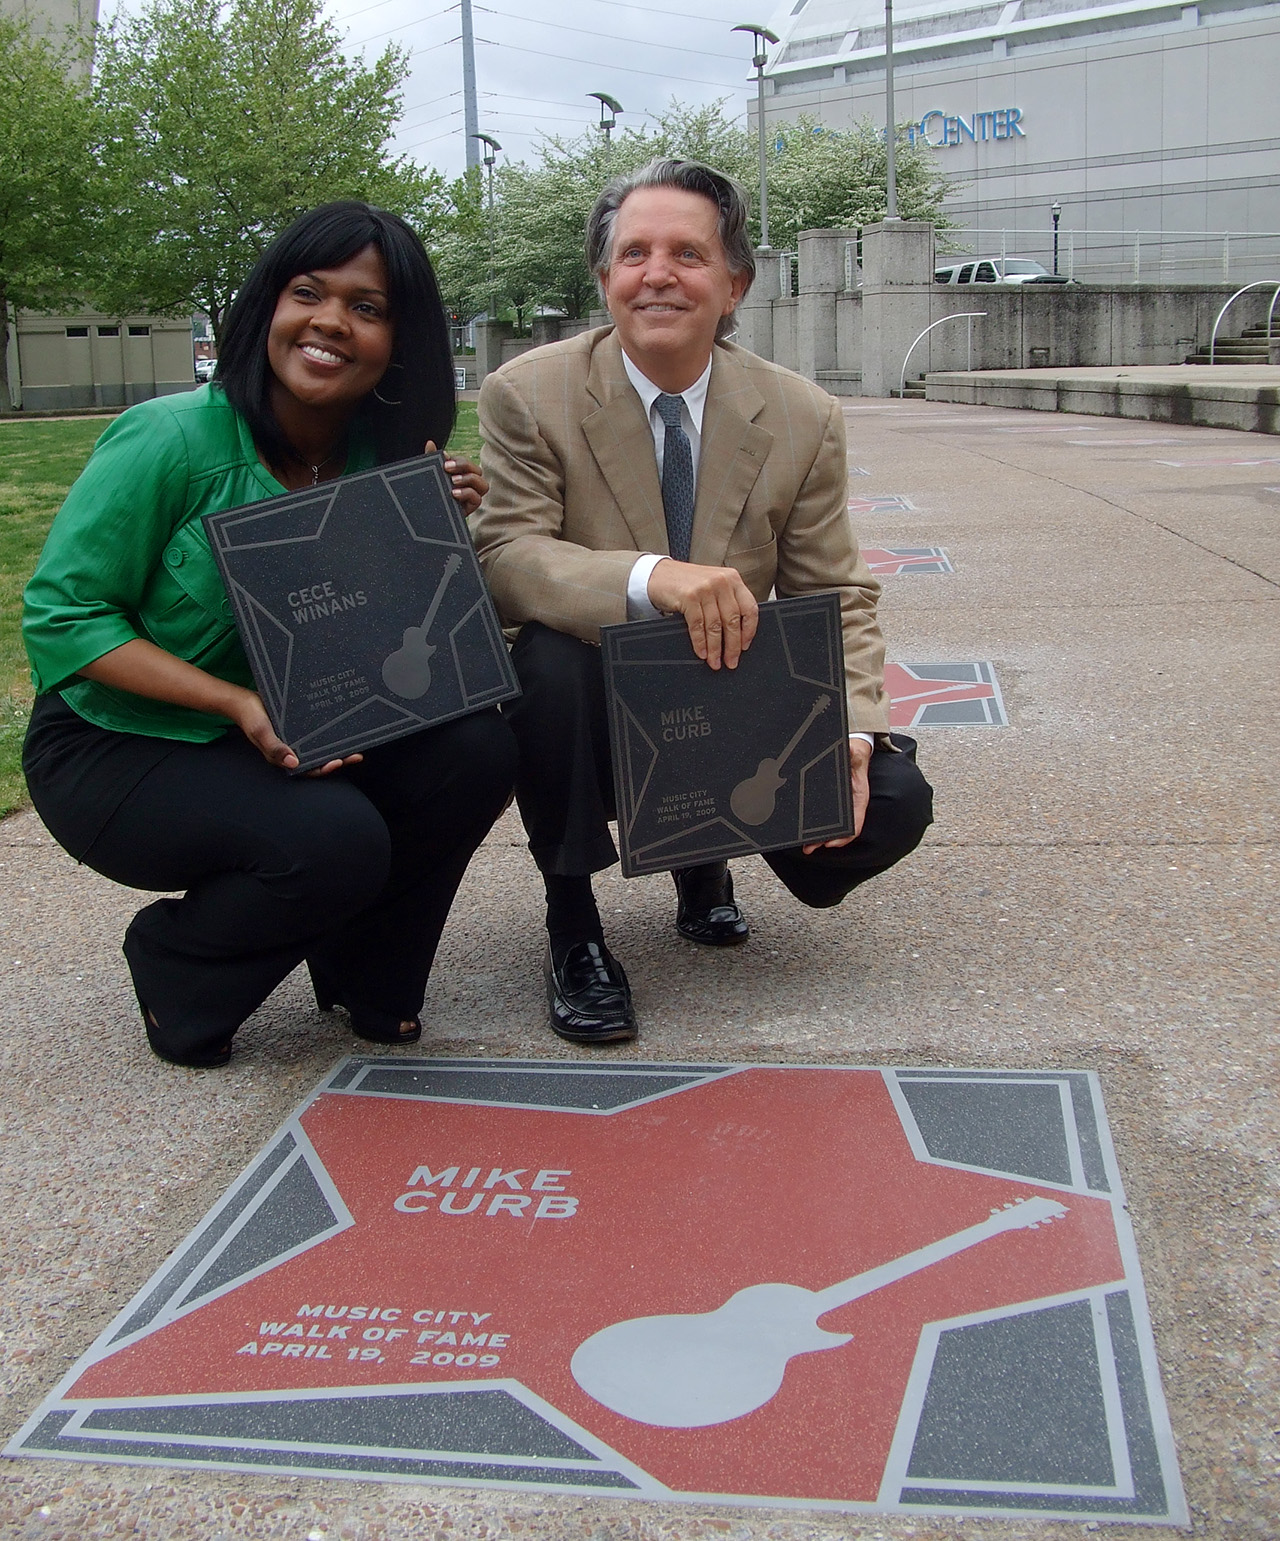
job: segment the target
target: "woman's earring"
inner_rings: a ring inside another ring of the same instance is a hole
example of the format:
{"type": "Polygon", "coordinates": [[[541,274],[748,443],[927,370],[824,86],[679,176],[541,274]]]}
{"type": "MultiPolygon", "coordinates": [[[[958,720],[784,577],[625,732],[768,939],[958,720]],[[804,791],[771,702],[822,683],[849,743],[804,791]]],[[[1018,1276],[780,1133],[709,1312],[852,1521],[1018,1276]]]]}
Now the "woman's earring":
{"type": "MultiPolygon", "coordinates": [[[[394,400],[381,396],[375,386],[372,395],[380,402],[385,405],[391,406],[403,404],[399,399],[394,400]]],[[[404,369],[403,364],[393,361],[387,365],[388,370],[393,369],[404,369]]]]}

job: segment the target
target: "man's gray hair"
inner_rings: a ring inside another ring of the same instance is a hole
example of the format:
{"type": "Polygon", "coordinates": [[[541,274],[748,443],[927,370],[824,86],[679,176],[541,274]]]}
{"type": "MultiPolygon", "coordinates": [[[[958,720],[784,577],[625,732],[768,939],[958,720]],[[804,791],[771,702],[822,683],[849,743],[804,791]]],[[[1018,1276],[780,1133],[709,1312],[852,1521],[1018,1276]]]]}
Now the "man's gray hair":
{"type": "MultiPolygon", "coordinates": [[[[755,262],[747,225],[749,205],[746,193],[736,180],[700,162],[659,157],[637,170],[612,178],[601,191],[588,217],[585,240],[587,262],[603,298],[602,278],[610,266],[616,217],[627,196],[643,188],[674,188],[700,195],[717,207],[718,232],[730,272],[735,276],[746,273],[748,290],[755,275],[755,262]]],[[[737,328],[733,314],[721,318],[717,331],[717,340],[729,335],[737,328]]]]}

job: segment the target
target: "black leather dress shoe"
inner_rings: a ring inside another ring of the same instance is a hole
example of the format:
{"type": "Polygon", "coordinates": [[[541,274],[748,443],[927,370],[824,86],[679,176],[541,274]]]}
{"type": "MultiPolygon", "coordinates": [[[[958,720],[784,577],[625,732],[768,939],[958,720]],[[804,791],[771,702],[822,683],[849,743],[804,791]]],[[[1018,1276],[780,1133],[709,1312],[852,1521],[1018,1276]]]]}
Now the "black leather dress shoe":
{"type": "Polygon", "coordinates": [[[672,872],[678,896],[676,930],[688,940],[712,946],[736,946],[748,939],[750,927],[734,899],[732,879],[726,862],[719,861],[672,872]]]}
{"type": "Polygon", "coordinates": [[[561,1037],[574,1043],[599,1044],[634,1039],[638,1032],[626,973],[603,942],[587,941],[573,944],[565,950],[557,964],[549,947],[544,962],[550,1028],[561,1037]]]}

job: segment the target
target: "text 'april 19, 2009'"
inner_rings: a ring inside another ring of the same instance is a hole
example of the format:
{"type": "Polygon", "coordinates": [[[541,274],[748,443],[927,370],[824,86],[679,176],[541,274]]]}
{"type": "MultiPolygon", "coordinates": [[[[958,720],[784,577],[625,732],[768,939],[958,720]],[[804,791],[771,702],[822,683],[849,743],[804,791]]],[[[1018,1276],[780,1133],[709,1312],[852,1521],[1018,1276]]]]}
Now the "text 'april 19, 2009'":
{"type": "Polygon", "coordinates": [[[543,1168],[525,1182],[533,1168],[490,1167],[472,1165],[462,1177],[462,1163],[432,1171],[431,1166],[419,1165],[409,1177],[404,1190],[394,1201],[393,1208],[403,1214],[437,1213],[446,1215],[496,1217],[504,1215],[534,1219],[568,1220],[577,1213],[579,1199],[567,1193],[562,1180],[572,1176],[572,1170],[543,1168]]]}

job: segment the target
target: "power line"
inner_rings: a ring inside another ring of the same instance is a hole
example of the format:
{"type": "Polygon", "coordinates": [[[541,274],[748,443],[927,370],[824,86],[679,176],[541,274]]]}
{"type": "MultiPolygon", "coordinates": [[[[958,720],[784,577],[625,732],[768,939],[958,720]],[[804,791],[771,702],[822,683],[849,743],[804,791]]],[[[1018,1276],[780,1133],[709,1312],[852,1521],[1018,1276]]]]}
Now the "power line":
{"type": "MultiPolygon", "coordinates": [[[[618,65],[614,63],[580,58],[534,49],[524,45],[510,45],[517,47],[521,53],[553,59],[559,62],[572,62],[589,65],[597,69],[644,75],[667,80],[678,80],[690,83],[709,85],[731,91],[739,87],[741,82],[712,81],[705,79],[618,65]]],[[[477,38],[476,41],[491,46],[506,46],[489,39],[477,38]]]]}
{"type": "MultiPolygon", "coordinates": [[[[484,91],[479,94],[488,97],[498,97],[505,100],[532,102],[540,104],[575,107],[580,104],[573,102],[568,102],[561,99],[551,99],[524,97],[505,92],[484,91]]],[[[594,113],[594,109],[586,109],[584,106],[582,110],[594,113]]]]}
{"type": "MultiPolygon", "coordinates": [[[[374,0],[374,3],[348,13],[339,19],[344,24],[356,17],[393,2],[390,0],[374,0]]],[[[455,0],[455,3],[422,19],[433,19],[433,17],[446,14],[450,11],[458,9],[458,5],[455,0]]]]}
{"type": "Polygon", "coordinates": [[[421,103],[417,103],[406,108],[400,122],[400,127],[404,126],[405,119],[411,115],[424,111],[441,103],[458,97],[462,92],[455,91],[444,96],[421,103]]]}
{"type": "Polygon", "coordinates": [[[612,41],[622,42],[635,46],[657,48],[684,53],[724,59],[739,63],[739,55],[729,55],[677,45],[654,42],[631,36],[604,33],[598,30],[584,29],[568,25],[496,10],[488,6],[477,5],[475,9],[504,19],[520,21],[612,41]]]}

